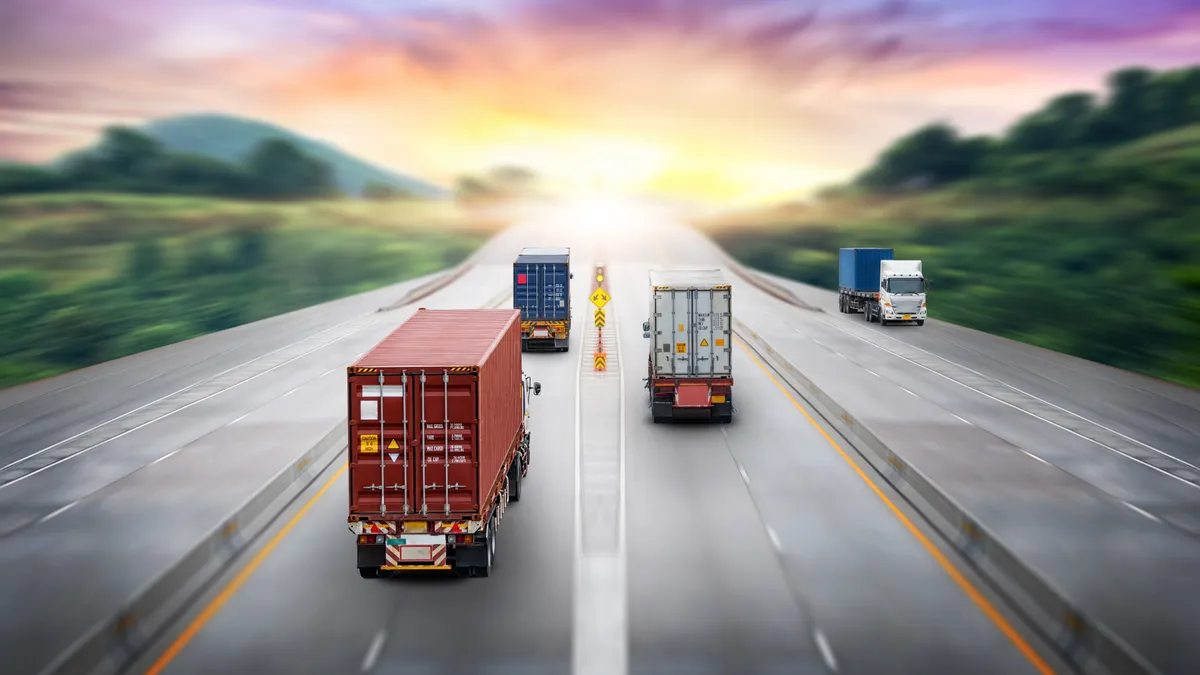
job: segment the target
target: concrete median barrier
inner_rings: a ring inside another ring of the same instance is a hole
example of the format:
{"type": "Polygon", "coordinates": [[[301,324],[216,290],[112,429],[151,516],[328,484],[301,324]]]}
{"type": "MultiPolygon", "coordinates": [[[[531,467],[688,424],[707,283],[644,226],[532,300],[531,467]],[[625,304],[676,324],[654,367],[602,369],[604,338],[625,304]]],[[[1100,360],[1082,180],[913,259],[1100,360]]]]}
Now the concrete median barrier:
{"type": "Polygon", "coordinates": [[[247,548],[285,511],[288,504],[301,494],[338,458],[345,447],[345,420],[335,426],[318,442],[278,472],[273,479],[251,496],[226,519],[215,527],[175,564],[146,585],[113,614],[96,625],[42,671],[42,675],[76,675],[118,672],[156,639],[171,622],[209,582],[228,567],[247,548]]]}
{"type": "Polygon", "coordinates": [[[870,463],[985,577],[994,588],[1008,599],[1028,623],[1042,633],[1064,659],[1085,673],[1158,674],[1155,668],[1095,617],[1081,610],[1058,588],[1020,558],[993,533],[989,526],[963,508],[949,493],[933,483],[921,469],[892,448],[844,407],[834,400],[755,331],[734,319],[735,334],[752,349],[794,389],[870,463]]]}

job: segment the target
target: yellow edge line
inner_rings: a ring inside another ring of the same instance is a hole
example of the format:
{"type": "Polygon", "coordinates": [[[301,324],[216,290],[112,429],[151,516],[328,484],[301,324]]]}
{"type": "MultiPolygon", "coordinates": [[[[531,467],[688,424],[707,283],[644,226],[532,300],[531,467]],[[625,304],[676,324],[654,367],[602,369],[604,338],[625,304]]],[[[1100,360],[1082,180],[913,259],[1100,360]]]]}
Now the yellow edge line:
{"type": "Polygon", "coordinates": [[[164,670],[173,660],[236,593],[274,549],[342,474],[346,471],[347,465],[343,464],[327,482],[249,562],[225,588],[214,598],[174,641],[168,648],[146,671],[146,675],[156,675],[164,670]]]}
{"type": "Polygon", "coordinates": [[[1053,675],[1054,671],[1020,635],[987,598],[970,583],[949,560],[912,522],[822,427],[812,417],[790,392],[753,353],[742,340],[738,338],[738,344],[755,363],[787,397],[809,422],[854,470],[858,475],[886,505],[937,562],[946,573],[1018,649],[1042,675],[1053,675]]]}

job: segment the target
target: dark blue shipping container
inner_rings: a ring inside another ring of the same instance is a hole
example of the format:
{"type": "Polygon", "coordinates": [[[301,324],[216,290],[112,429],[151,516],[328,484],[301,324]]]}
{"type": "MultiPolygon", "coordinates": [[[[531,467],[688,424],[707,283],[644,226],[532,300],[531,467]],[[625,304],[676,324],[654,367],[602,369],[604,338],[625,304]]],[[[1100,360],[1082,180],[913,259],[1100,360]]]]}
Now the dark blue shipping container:
{"type": "Polygon", "coordinates": [[[525,248],[514,263],[513,307],[521,310],[521,321],[561,321],[570,319],[570,248],[525,248]]]}
{"type": "Polygon", "coordinates": [[[839,252],[839,288],[862,292],[873,292],[879,290],[880,282],[880,261],[894,259],[894,250],[889,248],[842,248],[839,252]]]}

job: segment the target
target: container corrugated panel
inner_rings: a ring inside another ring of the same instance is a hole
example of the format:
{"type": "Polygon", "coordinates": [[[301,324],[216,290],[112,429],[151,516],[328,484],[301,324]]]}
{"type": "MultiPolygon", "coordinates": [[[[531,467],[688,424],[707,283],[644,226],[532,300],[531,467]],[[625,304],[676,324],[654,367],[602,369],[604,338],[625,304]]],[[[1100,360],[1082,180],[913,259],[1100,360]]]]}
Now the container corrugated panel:
{"type": "Polygon", "coordinates": [[[379,514],[385,506],[389,518],[403,518],[406,502],[412,519],[420,519],[423,505],[430,519],[445,518],[447,503],[451,518],[475,517],[484,511],[523,423],[519,312],[515,310],[426,310],[422,308],[348,369],[349,418],[350,512],[355,515],[379,514]]]}
{"type": "Polygon", "coordinates": [[[514,307],[521,310],[523,321],[561,321],[570,319],[570,284],[569,249],[564,248],[546,249],[535,249],[527,248],[522,251],[514,264],[513,289],[514,307]]]}
{"type": "Polygon", "coordinates": [[[656,270],[650,272],[651,294],[651,346],[654,377],[699,379],[731,378],[732,343],[731,287],[720,270],[656,270]]]}
{"type": "Polygon", "coordinates": [[[891,260],[895,257],[893,249],[887,248],[841,248],[839,252],[839,288],[865,292],[878,291],[880,283],[880,262],[884,260],[891,260]]]}

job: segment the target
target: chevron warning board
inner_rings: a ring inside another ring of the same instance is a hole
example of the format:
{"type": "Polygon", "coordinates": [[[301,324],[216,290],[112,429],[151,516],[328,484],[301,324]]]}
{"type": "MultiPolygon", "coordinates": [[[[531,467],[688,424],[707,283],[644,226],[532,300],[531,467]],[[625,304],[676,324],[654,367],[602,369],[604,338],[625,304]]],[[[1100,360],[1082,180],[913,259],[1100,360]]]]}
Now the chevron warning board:
{"type": "Polygon", "coordinates": [[[594,354],[594,371],[606,371],[606,354],[603,352],[598,352],[594,354]]]}
{"type": "Polygon", "coordinates": [[[605,312],[601,309],[597,309],[595,312],[594,323],[596,327],[601,328],[606,325],[606,321],[605,312]]]}

